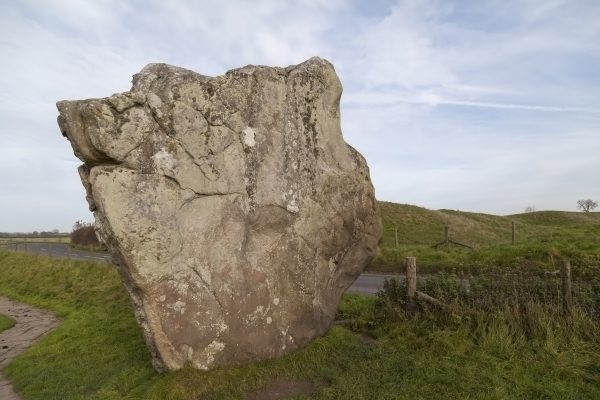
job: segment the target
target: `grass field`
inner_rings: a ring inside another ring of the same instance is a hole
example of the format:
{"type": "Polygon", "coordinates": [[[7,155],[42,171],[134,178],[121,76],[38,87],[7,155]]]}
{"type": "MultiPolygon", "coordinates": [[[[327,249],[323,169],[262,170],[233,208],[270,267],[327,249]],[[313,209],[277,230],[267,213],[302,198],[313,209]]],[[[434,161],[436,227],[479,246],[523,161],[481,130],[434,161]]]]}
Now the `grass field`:
{"type": "Polygon", "coordinates": [[[381,203],[384,231],[381,250],[370,269],[402,273],[405,256],[416,256],[420,272],[444,272],[429,278],[419,288],[451,305],[449,311],[442,312],[425,308],[413,316],[402,311],[405,292],[402,282],[388,284],[378,298],[345,294],[337,314],[343,325],[333,327],[328,334],[301,350],[277,360],[205,372],[188,369],[159,375],[150,367],[150,358],[126,294],[113,267],[106,264],[94,264],[0,251],[0,294],[56,312],[65,321],[52,333],[9,365],[6,372],[25,399],[157,399],[178,400],[207,399],[269,399],[284,391],[290,399],[410,399],[465,398],[480,399],[600,399],[600,251],[600,213],[536,212],[505,217],[448,210],[433,211],[409,205],[381,203]],[[560,315],[558,290],[552,274],[561,258],[571,259],[578,306],[571,318],[560,315]],[[469,245],[472,249],[447,244],[435,250],[432,246],[443,239],[444,226],[450,226],[450,239],[469,245]],[[516,245],[511,244],[511,221],[517,224],[516,245]],[[461,285],[465,276],[474,277],[467,293],[461,285]],[[514,281],[524,281],[527,285],[515,286],[514,281]]]}
{"type": "Polygon", "coordinates": [[[26,242],[31,243],[29,242],[46,243],[70,243],[70,236],[42,237],[38,237],[28,236],[26,237],[0,237],[0,245],[8,243],[14,243],[16,242],[21,243],[26,242]]]}
{"type": "Polygon", "coordinates": [[[224,368],[206,372],[188,369],[159,375],[150,367],[150,358],[126,295],[114,269],[108,265],[56,259],[0,251],[0,293],[14,299],[56,312],[64,321],[56,330],[9,365],[5,371],[25,399],[155,399],[180,400],[203,399],[267,399],[283,386],[294,399],[432,399],[442,398],[531,399],[600,399],[600,324],[583,314],[576,312],[572,319],[564,320],[554,309],[532,304],[522,309],[508,306],[493,312],[419,313],[413,317],[407,317],[391,296],[381,298],[346,295],[340,305],[339,318],[346,321],[346,325],[333,327],[328,334],[301,350],[280,359],[234,368],[224,368]]]}
{"type": "Polygon", "coordinates": [[[402,272],[404,259],[408,256],[416,256],[419,270],[426,272],[444,270],[476,274],[481,267],[540,268],[556,270],[558,261],[562,258],[569,258],[574,266],[574,274],[580,276],[593,274],[600,263],[600,213],[544,211],[503,217],[485,214],[445,210],[435,211],[409,205],[380,202],[384,229],[384,234],[379,253],[368,269],[389,272],[402,272]],[[436,249],[432,247],[444,239],[444,226],[449,226],[450,239],[471,246],[475,250],[450,244],[436,249]],[[516,245],[511,244],[511,224],[514,220],[516,224],[516,245]],[[396,231],[398,235],[398,246],[396,246],[396,231]]]}
{"type": "Polygon", "coordinates": [[[15,322],[13,319],[5,315],[1,314],[0,315],[0,333],[14,326],[15,322]]]}

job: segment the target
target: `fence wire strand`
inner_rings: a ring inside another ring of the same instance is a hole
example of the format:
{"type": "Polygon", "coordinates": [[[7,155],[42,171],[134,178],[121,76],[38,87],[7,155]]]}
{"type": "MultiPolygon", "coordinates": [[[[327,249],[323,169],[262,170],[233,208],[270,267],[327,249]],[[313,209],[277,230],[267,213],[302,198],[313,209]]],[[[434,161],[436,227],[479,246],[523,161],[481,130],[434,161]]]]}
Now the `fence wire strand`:
{"type": "MultiPolygon", "coordinates": [[[[522,306],[533,303],[539,304],[559,310],[562,305],[561,278],[560,274],[539,272],[533,273],[529,271],[508,271],[490,273],[474,276],[462,276],[450,273],[442,273],[419,276],[417,289],[445,303],[480,311],[493,311],[500,310],[508,306],[522,306]]],[[[572,286],[573,305],[591,317],[600,319],[600,279],[593,280],[573,279],[572,286]]],[[[385,296],[401,304],[406,294],[406,282],[402,279],[386,280],[381,296],[385,296]]]]}

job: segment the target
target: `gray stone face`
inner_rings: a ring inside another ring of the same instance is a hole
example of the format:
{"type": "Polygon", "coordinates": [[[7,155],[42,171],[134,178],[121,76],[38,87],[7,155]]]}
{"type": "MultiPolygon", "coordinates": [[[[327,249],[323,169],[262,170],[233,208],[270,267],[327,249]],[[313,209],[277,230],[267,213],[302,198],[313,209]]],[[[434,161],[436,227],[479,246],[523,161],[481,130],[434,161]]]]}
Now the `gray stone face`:
{"type": "Polygon", "coordinates": [[[330,62],[314,57],[300,65],[283,68],[247,66],[214,78],[164,64],[150,64],[134,77],[131,91],[106,98],[58,102],[60,129],[84,164],[79,169],[90,207],[94,213],[98,232],[109,248],[133,302],[136,315],[158,370],[175,370],[187,365],[203,369],[277,357],[301,347],[328,330],[341,296],[373,256],[381,235],[381,223],[367,164],[361,155],[343,141],[340,126],[339,103],[342,87],[330,62]]]}

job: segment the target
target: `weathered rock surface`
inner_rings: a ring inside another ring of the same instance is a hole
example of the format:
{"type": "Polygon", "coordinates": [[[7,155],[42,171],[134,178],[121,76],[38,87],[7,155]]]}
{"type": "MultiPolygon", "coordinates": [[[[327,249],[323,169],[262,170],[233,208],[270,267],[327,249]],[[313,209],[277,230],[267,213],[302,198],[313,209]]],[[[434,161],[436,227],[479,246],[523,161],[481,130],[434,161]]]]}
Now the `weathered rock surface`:
{"type": "Polygon", "coordinates": [[[101,99],[58,102],[61,133],[69,139],[77,157],[85,162],[79,170],[99,234],[108,246],[129,293],[157,369],[177,369],[187,365],[202,369],[275,357],[297,349],[328,330],[342,293],[349,287],[372,257],[381,235],[381,223],[366,162],[360,154],[343,141],[340,126],[339,103],[342,87],[331,63],[315,57],[299,65],[286,68],[247,66],[214,78],[164,64],[150,64],[134,77],[132,91],[101,99]]]}

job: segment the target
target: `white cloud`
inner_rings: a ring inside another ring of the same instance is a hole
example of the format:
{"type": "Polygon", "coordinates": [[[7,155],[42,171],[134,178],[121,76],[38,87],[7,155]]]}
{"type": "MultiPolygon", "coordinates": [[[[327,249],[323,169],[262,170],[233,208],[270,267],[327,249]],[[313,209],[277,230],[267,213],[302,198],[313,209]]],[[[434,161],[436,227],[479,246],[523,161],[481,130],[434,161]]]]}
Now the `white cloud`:
{"type": "Polygon", "coordinates": [[[318,54],[333,61],[344,85],[342,119],[345,138],[368,158],[379,197],[437,208],[445,207],[506,213],[522,211],[525,206],[572,209],[573,200],[582,196],[600,198],[600,181],[592,171],[600,170],[600,117],[599,64],[600,44],[599,3],[594,0],[494,0],[471,2],[428,0],[361,2],[357,0],[239,1],[121,1],[31,0],[0,3],[0,181],[0,230],[67,229],[75,219],[89,218],[71,149],[56,127],[55,100],[98,97],[129,89],[131,76],[149,62],[168,62],[212,76],[246,64],[290,65],[318,54]]]}
{"type": "Polygon", "coordinates": [[[358,42],[364,57],[357,65],[355,80],[362,81],[369,92],[375,87],[390,87],[397,96],[407,99],[442,98],[448,101],[473,101],[474,105],[486,103],[499,104],[503,103],[540,105],[583,108],[583,104],[591,102],[600,107],[600,92],[586,90],[576,83],[585,62],[581,57],[600,53],[600,25],[596,23],[596,17],[600,11],[600,3],[588,1],[523,2],[519,1],[481,2],[475,5],[463,2],[430,1],[402,1],[392,8],[391,13],[377,24],[361,33],[358,42]],[[554,100],[552,104],[545,104],[550,99],[554,100]],[[513,94],[502,95],[505,91],[513,94]]]}
{"type": "Polygon", "coordinates": [[[369,87],[385,85],[395,85],[402,88],[411,89],[422,87],[450,85],[456,81],[455,75],[444,61],[443,54],[437,51],[431,31],[430,20],[438,18],[443,12],[430,1],[417,2],[409,1],[403,2],[392,8],[391,13],[375,26],[364,32],[358,42],[364,53],[364,58],[358,62],[361,77],[369,87]]]}

